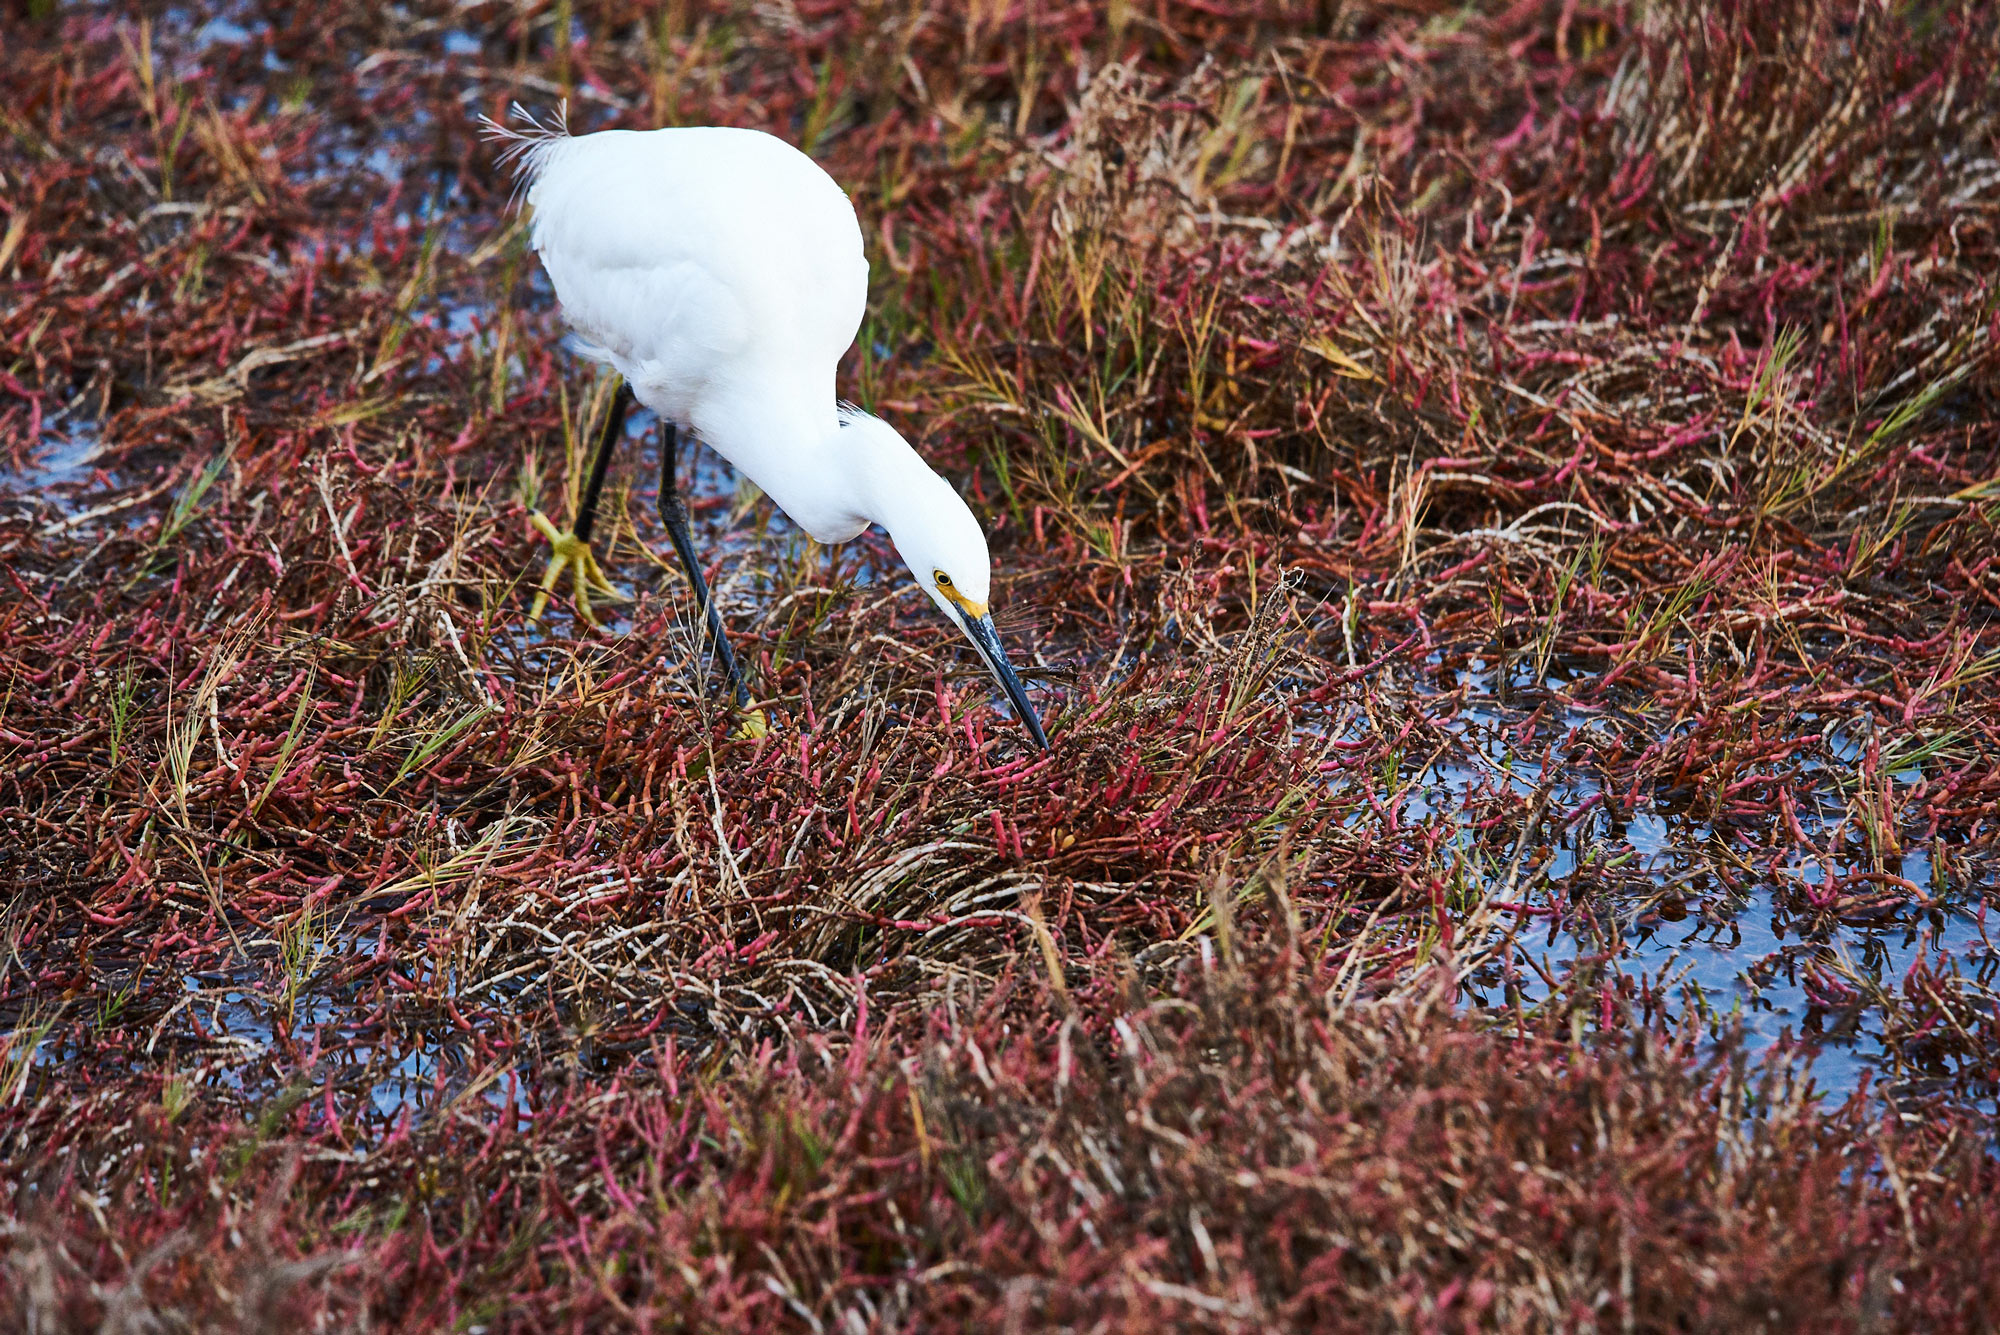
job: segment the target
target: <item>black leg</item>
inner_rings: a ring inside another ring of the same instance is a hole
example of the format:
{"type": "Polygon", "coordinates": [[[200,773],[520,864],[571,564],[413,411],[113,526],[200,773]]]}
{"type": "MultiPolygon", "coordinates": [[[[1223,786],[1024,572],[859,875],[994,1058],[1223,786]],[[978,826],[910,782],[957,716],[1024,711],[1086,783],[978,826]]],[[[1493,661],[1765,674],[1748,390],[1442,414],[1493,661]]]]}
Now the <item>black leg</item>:
{"type": "Polygon", "coordinates": [[[635,401],[630,385],[621,381],[602,431],[579,508],[571,530],[580,541],[588,543],[593,529],[595,514],[608,465],[618,439],[623,433],[625,421],[635,401]]]}
{"type": "Polygon", "coordinates": [[[678,493],[676,476],[678,432],[675,424],[662,418],[661,423],[661,475],[659,491],[659,508],[680,561],[690,581],[733,690],[738,708],[748,709],[751,697],[729,644],[719,615],[712,602],[702,570],[702,564],[692,545],[687,508],[678,493]]]}
{"type": "Polygon", "coordinates": [[[616,599],[622,597],[604,574],[591,549],[589,541],[605,475],[635,396],[628,385],[621,382],[596,445],[588,479],[569,533],[560,533],[546,516],[537,511],[530,514],[531,526],[551,544],[551,558],[529,615],[531,620],[539,620],[565,571],[570,572],[573,581],[577,614],[594,627],[599,624],[589,603],[592,593],[616,599]]]}

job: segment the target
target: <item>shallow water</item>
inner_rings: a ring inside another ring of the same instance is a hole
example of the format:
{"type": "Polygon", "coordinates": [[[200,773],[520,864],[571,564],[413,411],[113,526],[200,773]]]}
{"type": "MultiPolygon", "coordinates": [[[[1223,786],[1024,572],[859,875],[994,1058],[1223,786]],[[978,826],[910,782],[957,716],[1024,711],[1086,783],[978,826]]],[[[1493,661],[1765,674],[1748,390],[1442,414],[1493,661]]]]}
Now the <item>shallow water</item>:
{"type": "Polygon", "coordinates": [[[91,482],[102,445],[95,422],[61,415],[44,423],[41,441],[31,454],[27,466],[19,470],[0,467],[0,488],[60,504],[71,502],[76,489],[91,482]]]}
{"type": "MultiPolygon", "coordinates": [[[[107,512],[101,520],[79,519],[94,507],[102,504],[121,485],[118,476],[98,465],[104,450],[96,421],[64,411],[45,421],[40,440],[30,452],[24,466],[17,470],[0,464],[0,504],[18,512],[24,508],[37,522],[84,529],[117,517],[117,512],[107,512]]],[[[135,510],[123,514],[126,523],[138,523],[144,512],[135,510]]]]}
{"type": "MultiPolygon", "coordinates": [[[[1405,775],[1409,820],[1444,820],[1489,897],[1505,889],[1505,868],[1477,858],[1478,824],[1512,799],[1546,804],[1534,835],[1523,842],[1511,950],[1466,988],[1472,1005],[1534,1007],[1552,994],[1547,978],[1597,977],[1608,971],[1668,989],[1716,1030],[1738,1030],[1753,1059],[1775,1049],[1797,1053],[1827,1097],[1844,1098],[1866,1077],[1893,1093],[1918,1091],[1949,1068],[1913,1069],[1884,1038],[1884,1016],[1913,966],[1974,979],[1991,978],[2000,959],[1985,919],[1984,903],[1999,881],[1990,865],[1974,873],[1975,884],[1946,885],[1913,829],[1885,869],[1928,892],[1930,903],[1903,896],[1860,921],[1801,911],[1803,894],[1870,866],[1837,842],[1864,743],[1837,725],[1822,734],[1821,755],[1797,765],[1807,780],[1795,819],[1812,846],[1771,853],[1753,822],[1719,829],[1659,792],[1606,794],[1588,762],[1592,744],[1622,733],[1627,751],[1673,732],[1671,722],[1648,715],[1641,700],[1626,708],[1576,703],[1593,685],[1587,672],[1551,681],[1531,700],[1515,689],[1505,703],[1492,692],[1493,674],[1477,661],[1456,676],[1461,697],[1439,724],[1454,743],[1436,762],[1405,775]],[[1540,971],[1512,956],[1532,955],[1540,971]]],[[[1924,768],[1887,759],[1884,766],[1902,786],[1921,781],[1924,768]]],[[[1986,1083],[1981,1102],[2000,1111],[2000,1092],[1986,1083]]]]}

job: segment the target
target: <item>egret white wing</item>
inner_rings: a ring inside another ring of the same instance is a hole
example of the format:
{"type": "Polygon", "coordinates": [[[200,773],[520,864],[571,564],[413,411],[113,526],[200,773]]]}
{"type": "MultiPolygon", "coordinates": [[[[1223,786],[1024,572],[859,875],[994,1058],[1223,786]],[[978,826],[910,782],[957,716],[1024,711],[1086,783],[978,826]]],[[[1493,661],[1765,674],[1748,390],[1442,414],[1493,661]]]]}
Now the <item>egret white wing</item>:
{"type": "Polygon", "coordinates": [[[696,395],[728,365],[791,363],[824,377],[853,340],[865,308],[867,269],[853,207],[839,187],[808,157],[771,136],[751,131],[705,128],[599,134],[550,140],[531,153],[533,238],[571,325],[635,381],[664,376],[660,390],[679,402],[696,395]]]}

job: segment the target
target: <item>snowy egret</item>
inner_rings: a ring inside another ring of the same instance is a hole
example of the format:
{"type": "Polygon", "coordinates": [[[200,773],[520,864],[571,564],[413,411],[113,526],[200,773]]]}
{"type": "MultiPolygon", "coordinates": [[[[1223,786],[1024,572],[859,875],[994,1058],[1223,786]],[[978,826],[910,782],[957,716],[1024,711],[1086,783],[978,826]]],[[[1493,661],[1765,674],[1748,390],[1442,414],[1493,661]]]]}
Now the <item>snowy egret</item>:
{"type": "Polygon", "coordinates": [[[554,548],[534,616],[567,569],[586,618],[591,594],[612,592],[589,547],[594,513],[609,457],[634,397],[658,415],[663,436],[659,508],[742,709],[750,698],[703,576],[674,478],[679,435],[690,431],[757,484],[792,521],[820,543],[841,543],[879,523],[932,601],[969,639],[1040,747],[1049,743],[999,639],[989,609],[989,553],[981,528],[957,491],[934,472],[891,425],[835,398],[835,370],[864,318],[868,272],[857,215],[847,195],[809,156],[774,136],[753,130],[707,127],[570,134],[562,110],[544,124],[516,105],[519,129],[481,118],[488,138],[503,141],[532,211],[531,239],[584,354],[613,368],[624,380],[596,450],[578,512],[566,533],[537,513],[533,522],[554,548]]]}

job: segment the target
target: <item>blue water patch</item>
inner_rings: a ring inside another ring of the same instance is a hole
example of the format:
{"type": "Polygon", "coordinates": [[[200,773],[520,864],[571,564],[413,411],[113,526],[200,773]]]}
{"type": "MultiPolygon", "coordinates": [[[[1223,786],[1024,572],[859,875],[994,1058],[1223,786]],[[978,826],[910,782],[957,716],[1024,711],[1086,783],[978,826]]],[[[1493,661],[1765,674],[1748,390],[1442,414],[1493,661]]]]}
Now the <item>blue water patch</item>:
{"type": "MultiPolygon", "coordinates": [[[[1990,1107],[2000,1090],[1953,1064],[1949,1045],[1909,1043],[1904,983],[1913,976],[1990,1009],[1988,982],[1999,964],[1985,925],[1985,905],[1999,887],[1990,861],[1975,862],[1972,880],[1936,866],[1931,839],[1913,825],[1858,837],[1859,768],[1873,744],[1890,785],[1912,786],[1941,771],[1937,741],[1871,735],[1861,723],[1831,720],[1770,774],[1797,799],[1789,816],[1711,818],[1662,778],[1633,791],[1603,791],[1593,753],[1606,746],[1630,755],[1689,731],[1688,721],[1661,717],[1643,699],[1599,698],[1591,672],[1577,665],[1499,696],[1496,673],[1476,658],[1466,668],[1444,673],[1450,694],[1419,684],[1413,701],[1443,740],[1399,769],[1400,822],[1438,825],[1477,893],[1501,905],[1502,948],[1466,982],[1467,1001],[1480,1007],[1538,1006],[1562,990],[1615,975],[1675,994],[1720,1033],[1736,1032],[1753,1057],[1780,1050],[1806,1066],[1825,1095],[1844,1097],[1867,1076],[1893,1099],[1950,1078],[1990,1107]],[[1521,833],[1517,868],[1491,851],[1495,819],[1521,833]]],[[[1332,730],[1349,743],[1364,740],[1372,723],[1357,709],[1332,730]]],[[[1377,829],[1377,816],[1364,804],[1345,823],[1356,831],[1377,829]]],[[[1434,656],[1430,682],[1444,669],[1434,656]]]]}

